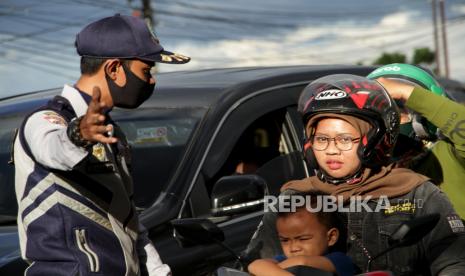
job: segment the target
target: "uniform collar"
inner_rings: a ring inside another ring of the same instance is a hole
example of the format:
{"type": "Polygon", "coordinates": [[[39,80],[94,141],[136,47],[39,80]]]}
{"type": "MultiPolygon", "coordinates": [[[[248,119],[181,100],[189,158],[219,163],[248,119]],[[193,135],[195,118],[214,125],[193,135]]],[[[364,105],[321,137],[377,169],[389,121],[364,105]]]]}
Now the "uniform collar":
{"type": "Polygon", "coordinates": [[[81,90],[75,85],[72,87],[77,90],[80,94],[84,100],[87,104],[88,105],[89,105],[92,99],[92,96],[86,93],[81,90]]]}
{"type": "MultiPolygon", "coordinates": [[[[73,86],[65,85],[62,92],[62,96],[68,99],[73,107],[76,113],[77,117],[83,116],[86,112],[88,107],[92,99],[92,96],[82,91],[75,86],[73,86]]],[[[109,112],[112,111],[112,108],[108,108],[103,111],[107,116],[109,112]]]]}
{"type": "Polygon", "coordinates": [[[68,100],[73,108],[77,116],[78,117],[83,116],[86,112],[88,107],[88,103],[86,101],[76,88],[73,87],[68,85],[65,85],[62,91],[61,96],[62,96],[68,100]]]}

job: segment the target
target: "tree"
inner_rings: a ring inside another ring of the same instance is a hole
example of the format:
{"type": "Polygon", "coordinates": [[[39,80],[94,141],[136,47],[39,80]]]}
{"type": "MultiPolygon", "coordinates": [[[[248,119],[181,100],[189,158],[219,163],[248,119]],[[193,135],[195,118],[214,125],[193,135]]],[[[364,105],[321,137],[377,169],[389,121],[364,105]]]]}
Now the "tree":
{"type": "Polygon", "coordinates": [[[375,60],[374,64],[377,65],[383,65],[393,63],[405,63],[406,61],[406,56],[403,54],[399,52],[388,53],[384,52],[379,58],[375,60]]]}
{"type": "Polygon", "coordinates": [[[384,65],[392,63],[409,63],[422,66],[431,70],[437,75],[437,67],[435,64],[435,53],[427,47],[423,47],[421,48],[415,48],[413,56],[410,62],[407,61],[406,57],[403,53],[397,52],[388,53],[383,51],[383,54],[374,61],[373,65],[384,65]]]}
{"type": "Polygon", "coordinates": [[[423,48],[416,48],[414,52],[413,60],[413,64],[423,64],[421,63],[428,64],[432,64],[435,60],[435,53],[428,48],[429,47],[425,47],[423,48]]]}

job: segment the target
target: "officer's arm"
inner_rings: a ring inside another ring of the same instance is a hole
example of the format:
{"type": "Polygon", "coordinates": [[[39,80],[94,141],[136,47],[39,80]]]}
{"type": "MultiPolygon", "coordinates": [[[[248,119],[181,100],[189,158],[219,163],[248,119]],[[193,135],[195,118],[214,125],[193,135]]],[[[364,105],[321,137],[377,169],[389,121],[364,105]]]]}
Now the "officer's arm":
{"type": "Polygon", "coordinates": [[[146,271],[149,276],[167,276],[171,275],[171,271],[170,267],[166,264],[164,264],[159,255],[156,249],[151,241],[148,237],[147,229],[139,222],[139,234],[137,242],[137,250],[140,261],[142,266],[145,266],[146,271]]]}
{"type": "Polygon", "coordinates": [[[33,114],[27,121],[24,128],[24,136],[32,154],[36,161],[49,168],[61,170],[70,170],[87,156],[88,152],[83,148],[78,147],[71,142],[67,135],[67,124],[64,118],[54,111],[45,110],[33,114]]]}
{"type": "Polygon", "coordinates": [[[417,188],[415,196],[417,211],[416,216],[419,216],[434,213],[439,213],[441,217],[435,228],[422,239],[423,246],[428,263],[430,263],[431,275],[465,275],[465,228],[460,218],[455,211],[445,194],[441,192],[439,188],[429,182],[417,188]]]}

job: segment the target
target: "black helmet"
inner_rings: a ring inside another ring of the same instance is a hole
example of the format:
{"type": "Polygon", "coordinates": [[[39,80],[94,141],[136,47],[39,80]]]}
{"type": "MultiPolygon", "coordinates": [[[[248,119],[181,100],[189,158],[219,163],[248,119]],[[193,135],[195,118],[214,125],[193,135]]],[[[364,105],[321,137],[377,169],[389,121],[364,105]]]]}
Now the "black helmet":
{"type": "MultiPolygon", "coordinates": [[[[327,113],[334,113],[354,116],[366,121],[371,124],[372,128],[365,137],[362,137],[358,151],[359,157],[364,167],[378,167],[386,164],[390,162],[392,150],[399,134],[399,124],[400,118],[398,107],[390,96],[378,82],[360,76],[345,74],[336,74],[323,77],[316,80],[307,85],[300,96],[298,110],[301,114],[305,126],[312,117],[318,114],[327,113]]],[[[313,156],[313,152],[311,151],[305,153],[313,156]]]]}

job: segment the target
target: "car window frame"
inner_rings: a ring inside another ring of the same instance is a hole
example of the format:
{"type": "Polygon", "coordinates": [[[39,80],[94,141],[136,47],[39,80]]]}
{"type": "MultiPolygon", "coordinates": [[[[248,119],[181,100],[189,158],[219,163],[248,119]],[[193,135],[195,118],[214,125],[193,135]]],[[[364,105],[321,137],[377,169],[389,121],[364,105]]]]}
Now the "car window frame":
{"type": "MultiPolygon", "coordinates": [[[[227,129],[230,118],[234,115],[237,110],[245,105],[250,104],[250,100],[256,100],[268,93],[286,93],[286,90],[291,89],[296,89],[294,96],[289,96],[290,101],[287,103],[283,103],[283,101],[276,101],[274,106],[267,106],[265,110],[257,115],[255,115],[253,120],[243,126],[242,131],[230,142],[230,147],[232,148],[246,128],[263,115],[282,109],[286,109],[285,119],[283,123],[290,132],[295,132],[295,130],[291,131],[294,127],[294,124],[290,124],[290,119],[288,117],[289,108],[294,106],[296,111],[297,102],[301,90],[311,81],[309,80],[270,86],[270,87],[255,91],[243,97],[230,106],[228,110],[224,114],[219,123],[216,127],[199,164],[194,175],[187,192],[183,198],[183,203],[178,213],[178,218],[184,217],[188,214],[192,214],[190,208],[186,209],[191,203],[189,199],[193,190],[194,190],[195,185],[205,185],[204,181],[204,177],[200,177],[207,158],[212,150],[214,150],[214,142],[221,138],[221,131],[225,131],[227,129]]],[[[205,200],[209,200],[208,192],[206,194],[204,189],[199,189],[203,195],[196,195],[196,198],[204,198],[205,200]]],[[[299,141],[293,141],[289,146],[293,149],[299,150],[295,148],[299,143],[299,141]]],[[[287,139],[295,139],[295,135],[288,135],[287,139]]],[[[223,159],[222,165],[227,158],[227,157],[223,159]]],[[[224,145],[224,141],[219,143],[224,145]]],[[[253,106],[255,103],[251,102],[253,106]]]]}

